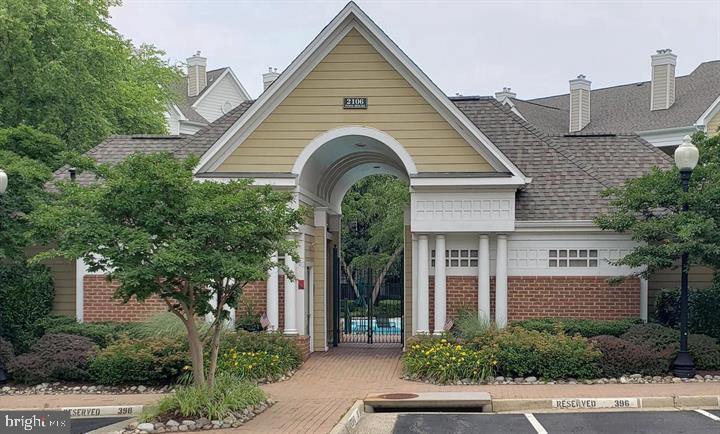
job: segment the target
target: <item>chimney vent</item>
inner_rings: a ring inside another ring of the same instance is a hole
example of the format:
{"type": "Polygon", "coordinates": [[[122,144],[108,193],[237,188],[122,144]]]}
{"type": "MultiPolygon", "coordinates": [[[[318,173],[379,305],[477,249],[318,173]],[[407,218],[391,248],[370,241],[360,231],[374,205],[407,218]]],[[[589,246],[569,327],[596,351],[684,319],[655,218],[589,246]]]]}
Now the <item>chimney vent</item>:
{"type": "Polygon", "coordinates": [[[69,171],[70,179],[70,180],[74,182],[76,179],[76,169],[75,167],[71,167],[67,170],[69,171]]]}
{"type": "Polygon", "coordinates": [[[187,58],[187,65],[188,73],[187,71],[188,87],[188,96],[191,97],[197,96],[207,85],[207,77],[206,73],[207,63],[207,58],[201,56],[199,50],[191,57],[187,58]]]}
{"type": "Polygon", "coordinates": [[[516,98],[517,94],[513,92],[512,92],[510,87],[503,87],[503,90],[500,92],[496,92],[495,95],[495,99],[502,103],[503,102],[508,99],[512,98],[516,98]]]}
{"type": "Polygon", "coordinates": [[[585,75],[579,74],[577,78],[569,81],[570,87],[569,133],[580,131],[590,123],[590,99],[591,81],[587,80],[585,75]]]}
{"type": "Polygon", "coordinates": [[[662,110],[670,108],[673,104],[675,100],[675,70],[677,55],[673,54],[671,49],[661,49],[651,56],[651,110],[662,110]]]}
{"type": "Polygon", "coordinates": [[[269,67],[267,72],[262,74],[263,84],[264,90],[265,90],[278,78],[280,74],[277,72],[277,68],[269,67]]]}

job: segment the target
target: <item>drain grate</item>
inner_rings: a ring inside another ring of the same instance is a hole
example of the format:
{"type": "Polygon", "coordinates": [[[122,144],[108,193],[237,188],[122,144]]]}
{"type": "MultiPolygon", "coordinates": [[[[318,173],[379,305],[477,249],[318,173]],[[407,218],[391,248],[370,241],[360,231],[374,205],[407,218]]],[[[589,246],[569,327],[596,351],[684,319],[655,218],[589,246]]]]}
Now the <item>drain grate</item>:
{"type": "Polygon", "coordinates": [[[410,393],[393,393],[389,394],[379,395],[378,397],[382,399],[396,400],[407,399],[417,398],[419,395],[410,393]]]}

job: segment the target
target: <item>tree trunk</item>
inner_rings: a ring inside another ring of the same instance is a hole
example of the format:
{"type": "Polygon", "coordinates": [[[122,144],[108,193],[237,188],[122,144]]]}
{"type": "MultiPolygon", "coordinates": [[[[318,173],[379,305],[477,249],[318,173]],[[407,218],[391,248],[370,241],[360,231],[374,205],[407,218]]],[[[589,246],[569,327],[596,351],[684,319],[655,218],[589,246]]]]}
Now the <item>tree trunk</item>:
{"type": "Polygon", "coordinates": [[[207,381],[209,386],[213,388],[215,381],[215,376],[219,351],[220,339],[222,331],[223,325],[223,321],[218,321],[217,318],[213,328],[213,333],[211,343],[211,349],[209,366],[207,375],[208,379],[207,381]]]}
{"type": "Polygon", "coordinates": [[[194,316],[192,316],[188,313],[188,318],[183,318],[182,320],[188,332],[188,336],[189,350],[191,358],[194,383],[197,387],[206,384],[204,369],[204,358],[202,341],[200,337],[195,323],[194,316]]]}
{"type": "Polygon", "coordinates": [[[387,273],[392,265],[398,257],[403,250],[403,246],[402,244],[396,248],[396,249],[388,260],[374,284],[372,295],[372,303],[374,304],[378,298],[381,286],[387,273]]]}
{"type": "Polygon", "coordinates": [[[360,298],[360,294],[355,281],[352,275],[352,270],[351,272],[350,268],[343,257],[341,255],[341,263],[350,284],[355,294],[356,298],[360,298]]]}

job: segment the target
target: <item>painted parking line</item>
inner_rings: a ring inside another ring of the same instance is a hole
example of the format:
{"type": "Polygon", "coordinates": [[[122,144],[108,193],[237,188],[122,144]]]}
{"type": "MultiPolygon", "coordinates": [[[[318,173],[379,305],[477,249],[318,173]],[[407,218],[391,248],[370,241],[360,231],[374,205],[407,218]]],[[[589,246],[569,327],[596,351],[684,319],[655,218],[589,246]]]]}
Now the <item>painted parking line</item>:
{"type": "Polygon", "coordinates": [[[533,427],[536,430],[537,434],[548,434],[544,427],[540,423],[535,417],[534,415],[530,413],[526,413],[525,416],[530,423],[533,427]]]}
{"type": "Polygon", "coordinates": [[[697,409],[694,411],[713,420],[717,422],[720,422],[720,416],[717,416],[707,411],[701,409],[697,409]]]}

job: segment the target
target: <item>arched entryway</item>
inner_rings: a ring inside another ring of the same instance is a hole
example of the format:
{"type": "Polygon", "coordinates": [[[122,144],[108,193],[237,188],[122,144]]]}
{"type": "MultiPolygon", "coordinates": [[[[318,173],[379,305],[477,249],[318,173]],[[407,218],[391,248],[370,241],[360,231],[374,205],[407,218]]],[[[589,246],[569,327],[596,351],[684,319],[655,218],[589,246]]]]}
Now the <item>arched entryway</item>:
{"type": "Polygon", "coordinates": [[[382,174],[396,177],[409,187],[410,175],[416,173],[415,163],[399,142],[387,133],[369,127],[349,126],[331,130],[319,136],[308,144],[298,158],[293,168],[297,176],[299,194],[304,205],[313,207],[316,218],[315,224],[328,222],[322,255],[318,255],[318,239],[313,237],[314,253],[313,267],[315,282],[313,295],[305,291],[305,320],[314,335],[323,331],[329,345],[336,345],[346,343],[388,343],[401,344],[403,340],[402,332],[410,326],[405,324],[404,287],[405,264],[401,253],[393,265],[388,279],[382,279],[382,271],[366,270],[349,271],[348,266],[342,267],[340,258],[343,247],[341,226],[343,197],[355,183],[369,176],[382,174]],[[381,285],[373,291],[375,281],[381,285]],[[319,265],[326,268],[322,274],[319,265]]]}

